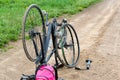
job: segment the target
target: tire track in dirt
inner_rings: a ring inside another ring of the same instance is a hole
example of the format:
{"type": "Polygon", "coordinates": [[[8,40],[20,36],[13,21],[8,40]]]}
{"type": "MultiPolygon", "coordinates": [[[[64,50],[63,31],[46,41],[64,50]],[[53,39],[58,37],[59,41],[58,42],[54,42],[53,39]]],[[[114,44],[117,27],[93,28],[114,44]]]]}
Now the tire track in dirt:
{"type": "Polygon", "coordinates": [[[120,66],[119,68],[120,64],[119,65],[120,59],[119,60],[120,55],[120,51],[119,53],[120,45],[120,8],[118,8],[117,12],[114,17],[109,23],[109,24],[106,25],[108,28],[105,33],[103,37],[102,36],[101,41],[99,45],[96,49],[96,53],[100,56],[104,57],[102,58],[97,57],[102,61],[98,64],[102,63],[100,64],[103,64],[101,68],[100,66],[99,69],[102,71],[99,71],[100,74],[98,75],[99,77],[101,73],[101,77],[102,80],[120,80],[120,66]]]}
{"type": "MultiPolygon", "coordinates": [[[[94,15],[98,14],[96,13],[94,13],[94,10],[92,14],[88,14],[91,15],[93,17],[93,20],[92,20],[92,19],[87,22],[90,22],[85,24],[83,21],[83,26],[82,27],[81,29],[79,26],[79,30],[78,28],[75,29],[79,31],[76,32],[80,35],[78,36],[85,35],[83,36],[83,40],[82,41],[81,37],[79,37],[80,39],[81,51],[81,57],[82,55],[81,59],[83,60],[81,60],[79,65],[81,65],[83,69],[83,71],[78,72],[75,74],[74,72],[76,71],[71,70],[72,73],[67,72],[69,73],[65,76],[70,78],[66,79],[69,80],[67,79],[71,80],[73,79],[78,80],[82,79],[85,80],[101,80],[101,77],[96,76],[97,74],[97,72],[102,72],[101,71],[99,68],[98,71],[95,68],[98,66],[96,64],[96,66],[92,68],[96,70],[94,72],[94,70],[91,72],[88,71],[88,72],[84,70],[85,67],[85,63],[82,63],[86,61],[85,60],[90,58],[91,59],[96,61],[93,61],[97,64],[96,62],[97,60],[99,61],[97,58],[99,57],[99,55],[96,54],[95,50],[99,44],[100,41],[102,36],[103,36],[108,27],[109,26],[105,26],[110,23],[110,19],[111,21],[112,19],[116,13],[116,12],[118,9],[120,4],[116,2],[116,3],[113,4],[113,2],[115,1],[111,0],[111,3],[109,0],[105,0],[104,4],[106,4],[107,9],[102,11],[101,17],[97,17],[97,18],[98,19],[94,19],[95,18],[94,15]],[[70,77],[68,76],[69,75],[79,75],[76,77],[74,76],[70,77]],[[96,20],[96,24],[95,22],[91,22],[93,21],[95,20],[96,20]],[[82,30],[82,28],[85,29],[83,30],[82,30]],[[82,31],[83,31],[83,33],[81,34],[82,31]],[[85,25],[88,24],[87,26],[85,25]],[[86,30],[85,28],[86,26],[86,30]],[[85,32],[84,34],[84,30],[85,32]]],[[[100,60],[100,62],[104,61],[105,60],[104,58],[100,56],[101,57],[99,58],[103,58],[103,60],[102,61],[100,60]]],[[[85,16],[89,15],[85,13],[84,16],[85,16]]],[[[79,24],[81,27],[82,23],[79,23],[79,24]]],[[[75,22],[73,22],[73,25],[75,25],[75,22]]],[[[80,16],[81,20],[83,19],[80,16]]],[[[96,11],[98,12],[100,10],[96,11]]],[[[110,71],[110,70],[111,69],[107,70],[110,71]]],[[[103,78],[102,78],[103,80],[105,79],[103,78]]],[[[110,75],[113,76],[115,75],[110,75]]],[[[100,67],[102,67],[101,65],[100,67]]],[[[107,68],[106,66],[105,68],[107,68]]],[[[109,80],[110,78],[111,78],[110,76],[109,80]]],[[[106,78],[105,80],[107,80],[106,78]]],[[[78,20],[78,17],[77,18],[78,20]]],[[[94,66],[94,63],[93,64],[94,66]]],[[[112,80],[113,78],[111,79],[112,80]]]]}

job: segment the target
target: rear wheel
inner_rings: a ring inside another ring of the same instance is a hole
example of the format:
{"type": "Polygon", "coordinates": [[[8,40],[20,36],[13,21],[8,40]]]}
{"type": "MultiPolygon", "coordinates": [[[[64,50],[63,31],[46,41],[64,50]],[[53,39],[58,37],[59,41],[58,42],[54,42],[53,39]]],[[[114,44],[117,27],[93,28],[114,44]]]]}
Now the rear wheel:
{"type": "Polygon", "coordinates": [[[37,5],[33,4],[29,6],[24,15],[24,16],[22,24],[22,38],[23,46],[25,53],[27,57],[30,61],[34,62],[36,58],[40,52],[41,48],[41,42],[43,42],[39,39],[42,38],[43,40],[43,35],[44,35],[46,31],[45,29],[45,25],[43,15],[41,10],[37,5]]]}
{"type": "Polygon", "coordinates": [[[63,34],[61,38],[58,38],[57,43],[58,43],[57,47],[58,45],[58,50],[57,48],[58,52],[58,57],[63,64],[68,67],[75,67],[77,64],[79,60],[80,52],[80,48],[78,39],[77,34],[73,27],[69,24],[65,24],[64,26],[63,24],[63,29],[64,27],[63,31],[64,29],[63,34]]]}

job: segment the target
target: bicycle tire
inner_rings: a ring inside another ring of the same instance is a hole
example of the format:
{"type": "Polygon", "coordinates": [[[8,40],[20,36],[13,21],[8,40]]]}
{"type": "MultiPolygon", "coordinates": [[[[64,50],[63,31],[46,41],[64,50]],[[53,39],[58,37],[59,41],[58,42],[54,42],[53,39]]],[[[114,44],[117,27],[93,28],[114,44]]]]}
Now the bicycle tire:
{"type": "Polygon", "coordinates": [[[41,43],[42,41],[40,40],[40,36],[35,34],[40,33],[42,37],[42,39],[43,39],[46,32],[45,24],[43,15],[41,10],[38,5],[34,4],[31,4],[27,9],[24,15],[22,25],[22,40],[24,51],[28,59],[33,62],[37,59],[36,58],[40,52],[41,48],[41,43]]]}
{"type": "MultiPolygon", "coordinates": [[[[61,63],[62,63],[67,67],[71,68],[76,66],[79,60],[80,56],[80,47],[78,37],[76,32],[72,25],[68,24],[66,24],[62,26],[65,27],[66,36],[67,36],[65,44],[62,45],[61,48],[56,49],[58,50],[58,58],[60,59],[61,63]],[[72,42],[71,40],[72,44],[68,42],[67,41],[68,37],[70,39],[71,38],[72,42]],[[68,55],[68,50],[70,46],[70,51],[68,55]],[[61,54],[62,52],[62,56],[61,54]],[[69,35],[71,36],[68,36],[69,35]],[[72,50],[74,51],[71,51],[72,50]]],[[[59,47],[59,44],[58,45],[59,47]]]]}

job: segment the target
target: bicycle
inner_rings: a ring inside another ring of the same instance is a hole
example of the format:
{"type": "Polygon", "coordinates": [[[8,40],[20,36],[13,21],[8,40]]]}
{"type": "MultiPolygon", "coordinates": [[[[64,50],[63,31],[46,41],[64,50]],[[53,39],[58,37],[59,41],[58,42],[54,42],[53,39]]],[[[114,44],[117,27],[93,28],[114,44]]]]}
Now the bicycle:
{"type": "Polygon", "coordinates": [[[36,64],[41,63],[39,64],[47,63],[50,59],[53,54],[55,55],[55,63],[57,67],[59,64],[58,60],[67,67],[71,68],[76,66],[79,60],[80,54],[80,49],[79,42],[76,31],[75,30],[72,25],[69,24],[66,19],[63,19],[61,23],[58,23],[56,17],[55,19],[54,17],[52,22],[48,22],[48,13],[45,11],[41,10],[39,6],[35,4],[33,4],[29,6],[25,13],[22,24],[22,37],[23,47],[26,55],[29,60],[36,63],[36,64]],[[53,48],[50,53],[48,51],[49,47],[52,42],[52,44],[53,48]],[[45,17],[47,18],[44,18],[45,17]],[[71,52],[68,52],[69,51],[71,52]]]}

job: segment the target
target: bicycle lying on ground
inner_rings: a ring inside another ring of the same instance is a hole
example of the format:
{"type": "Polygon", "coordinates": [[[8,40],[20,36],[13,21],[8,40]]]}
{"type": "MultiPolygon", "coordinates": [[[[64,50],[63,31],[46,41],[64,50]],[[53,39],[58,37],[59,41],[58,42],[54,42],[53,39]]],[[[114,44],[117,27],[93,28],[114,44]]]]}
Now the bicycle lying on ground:
{"type": "Polygon", "coordinates": [[[55,66],[58,67],[59,67],[60,64],[58,63],[61,63],[67,67],[71,68],[76,66],[79,60],[80,54],[80,49],[79,42],[76,31],[75,30],[72,25],[69,24],[66,19],[63,19],[61,23],[58,23],[56,18],[53,18],[52,22],[48,22],[48,13],[45,11],[40,9],[36,4],[33,4],[29,6],[25,13],[22,24],[22,37],[23,47],[26,55],[29,60],[38,64],[48,63],[48,62],[53,54],[55,55],[55,66]],[[48,49],[52,48],[51,49],[51,50],[48,49]],[[45,17],[47,18],[44,18],[45,17]]]}

